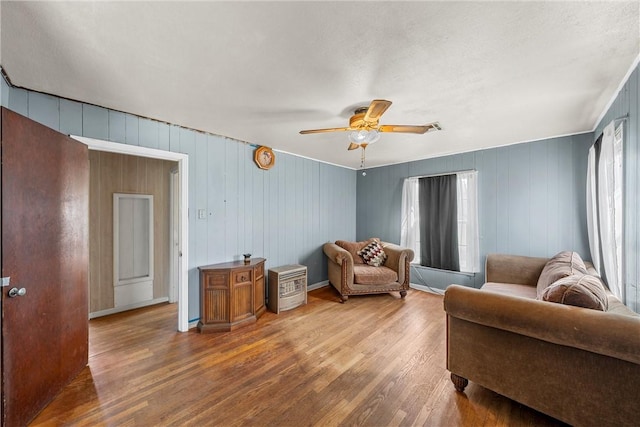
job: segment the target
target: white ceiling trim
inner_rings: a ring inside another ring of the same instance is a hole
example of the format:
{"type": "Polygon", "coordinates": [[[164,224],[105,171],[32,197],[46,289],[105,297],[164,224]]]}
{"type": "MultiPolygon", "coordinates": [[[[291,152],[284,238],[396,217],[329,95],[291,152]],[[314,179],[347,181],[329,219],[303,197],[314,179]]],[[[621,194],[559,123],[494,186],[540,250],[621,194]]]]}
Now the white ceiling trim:
{"type": "Polygon", "coordinates": [[[609,110],[617,98],[619,94],[629,79],[631,75],[636,68],[640,63],[640,54],[638,54],[625,75],[621,81],[616,91],[612,94],[611,98],[594,124],[591,132],[595,131],[598,125],[603,119],[606,114],[609,110]]]}

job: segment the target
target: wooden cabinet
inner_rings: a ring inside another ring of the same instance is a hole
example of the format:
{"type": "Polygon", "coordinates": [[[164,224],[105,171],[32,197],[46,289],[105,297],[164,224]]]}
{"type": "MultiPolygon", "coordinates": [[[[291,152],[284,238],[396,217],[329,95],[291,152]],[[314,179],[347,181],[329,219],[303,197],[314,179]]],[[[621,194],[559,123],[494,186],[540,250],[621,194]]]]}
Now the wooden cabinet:
{"type": "Polygon", "coordinates": [[[200,275],[200,320],[197,325],[200,332],[207,332],[230,331],[247,324],[255,322],[266,310],[265,301],[264,258],[254,258],[247,263],[240,261],[223,263],[199,267],[200,275]]]}

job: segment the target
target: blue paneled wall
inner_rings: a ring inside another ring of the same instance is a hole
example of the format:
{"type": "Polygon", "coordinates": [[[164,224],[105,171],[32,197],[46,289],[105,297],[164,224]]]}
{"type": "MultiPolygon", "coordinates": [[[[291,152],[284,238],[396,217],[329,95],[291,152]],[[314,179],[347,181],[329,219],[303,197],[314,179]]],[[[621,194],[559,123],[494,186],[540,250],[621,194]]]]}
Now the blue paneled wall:
{"type": "MultiPolygon", "coordinates": [[[[404,178],[474,169],[478,171],[478,206],[481,268],[488,253],[504,253],[546,257],[551,256],[562,250],[577,250],[585,259],[589,259],[585,203],[587,152],[593,136],[589,133],[455,155],[371,169],[365,175],[357,175],[357,239],[361,240],[374,236],[386,241],[399,243],[402,188],[404,178]]],[[[474,275],[448,272],[425,268],[413,268],[411,282],[441,289],[452,283],[478,287],[484,282],[484,270],[474,275]]]]}
{"type": "MultiPolygon", "coordinates": [[[[321,248],[323,243],[341,238],[363,240],[373,235],[399,244],[402,179],[406,177],[473,169],[479,171],[479,216],[481,261],[489,253],[496,252],[548,257],[564,249],[577,250],[586,259],[590,258],[586,231],[585,188],[587,149],[608,122],[614,118],[629,115],[625,125],[625,232],[624,273],[627,304],[637,312],[640,308],[640,241],[640,150],[638,139],[640,128],[640,73],[637,67],[594,132],[370,169],[365,176],[350,170],[279,153],[275,168],[268,172],[257,169],[252,162],[253,147],[233,140],[94,106],[10,87],[1,79],[1,104],[61,132],[190,154],[190,234],[189,239],[190,261],[190,319],[198,317],[197,265],[232,259],[247,251],[268,258],[267,268],[292,262],[308,265],[310,284],[327,280],[326,265],[321,248]],[[208,211],[207,220],[197,220],[195,214],[199,208],[208,211]]],[[[452,282],[478,287],[484,281],[484,271],[470,275],[421,268],[413,270],[412,282],[443,289],[452,282]]]]}
{"type": "Polygon", "coordinates": [[[276,166],[268,171],[259,170],[253,162],[253,146],[230,139],[95,106],[11,87],[1,78],[1,105],[64,133],[188,154],[189,160],[189,320],[199,317],[198,266],[241,258],[241,254],[248,252],[267,259],[267,268],[287,264],[298,263],[307,265],[310,285],[327,280],[326,262],[322,250],[324,242],[340,239],[355,239],[356,171],[277,152],[276,166]],[[206,219],[196,219],[199,208],[207,211],[206,219]]]}

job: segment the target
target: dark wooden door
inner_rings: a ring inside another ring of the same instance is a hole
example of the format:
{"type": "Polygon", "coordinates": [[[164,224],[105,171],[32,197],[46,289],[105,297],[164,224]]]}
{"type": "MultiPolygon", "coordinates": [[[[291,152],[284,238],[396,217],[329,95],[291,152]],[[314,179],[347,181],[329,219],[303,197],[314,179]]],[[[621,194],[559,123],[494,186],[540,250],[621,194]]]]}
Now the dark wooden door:
{"type": "Polygon", "coordinates": [[[2,278],[10,277],[10,285],[2,287],[2,424],[8,426],[26,425],[52,400],[55,395],[87,365],[88,357],[88,151],[85,145],[18,114],[2,108],[1,135],[2,263],[2,278]],[[23,296],[9,297],[9,290],[14,288],[27,290],[23,296]]]}

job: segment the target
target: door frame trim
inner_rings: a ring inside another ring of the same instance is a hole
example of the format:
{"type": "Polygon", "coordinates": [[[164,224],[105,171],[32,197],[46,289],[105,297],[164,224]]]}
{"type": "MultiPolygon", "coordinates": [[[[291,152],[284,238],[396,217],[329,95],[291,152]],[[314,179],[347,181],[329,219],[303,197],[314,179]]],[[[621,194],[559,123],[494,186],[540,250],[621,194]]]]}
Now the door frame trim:
{"type": "Polygon", "coordinates": [[[188,225],[188,177],[189,175],[188,154],[178,153],[156,149],[113,142],[97,139],[73,135],[70,135],[70,137],[88,146],[89,150],[93,150],[107,152],[173,161],[178,162],[178,169],[180,181],[180,243],[182,256],[180,263],[180,268],[178,292],[178,331],[183,332],[187,332],[189,328],[188,313],[188,254],[188,238],[189,234],[188,225]]]}
{"type": "Polygon", "coordinates": [[[170,272],[169,274],[170,280],[168,302],[173,303],[178,302],[178,294],[179,278],[174,280],[175,275],[179,276],[180,268],[179,264],[181,256],[180,251],[181,244],[180,227],[180,200],[177,198],[180,193],[180,174],[177,166],[171,169],[170,174],[170,185],[169,189],[170,193],[170,242],[171,246],[170,261],[170,272]],[[177,233],[177,239],[174,240],[176,228],[178,228],[177,233]],[[174,180],[177,176],[177,184],[174,180]],[[176,207],[176,201],[179,205],[176,207]]]}

